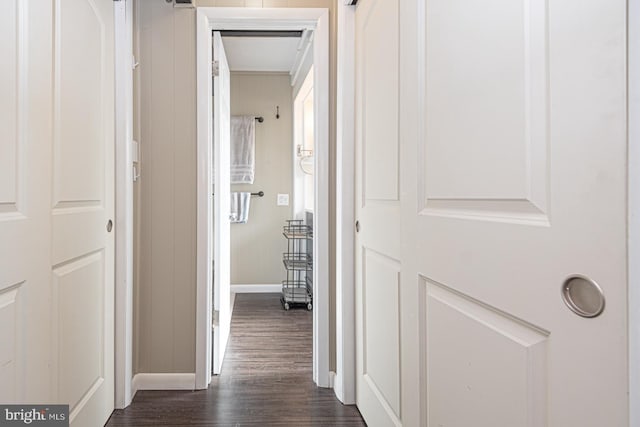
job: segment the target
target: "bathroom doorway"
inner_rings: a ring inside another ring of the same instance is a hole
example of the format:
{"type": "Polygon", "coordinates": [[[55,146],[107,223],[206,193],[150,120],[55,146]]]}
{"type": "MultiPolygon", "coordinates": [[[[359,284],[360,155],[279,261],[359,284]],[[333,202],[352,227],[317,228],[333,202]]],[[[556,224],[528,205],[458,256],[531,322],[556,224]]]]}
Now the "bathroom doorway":
{"type": "MultiPolygon", "coordinates": [[[[231,262],[230,281],[232,293],[280,293],[284,276],[283,254],[289,249],[282,232],[288,220],[299,219],[305,220],[305,215],[294,208],[304,196],[314,199],[313,175],[311,175],[311,188],[303,195],[294,183],[294,177],[302,173],[295,153],[293,100],[300,86],[296,80],[304,78],[309,70],[299,70],[310,41],[310,34],[301,31],[253,32],[222,31],[221,35],[230,69],[231,143],[231,240],[231,262]]],[[[313,163],[313,155],[304,157],[307,162],[313,163]]],[[[314,124],[312,120],[309,129],[313,138],[314,124]]]]}
{"type": "Polygon", "coordinates": [[[213,372],[220,373],[231,320],[231,284],[234,291],[278,292],[282,282],[273,283],[279,270],[282,279],[282,250],[287,243],[282,234],[282,225],[273,226],[283,218],[300,219],[309,225],[314,237],[310,249],[313,254],[312,284],[313,310],[313,380],[320,387],[329,387],[329,313],[328,152],[329,123],[328,52],[328,13],[326,9],[269,9],[253,10],[226,8],[198,8],[198,249],[198,286],[196,356],[196,387],[207,388],[213,372]],[[231,116],[252,117],[255,136],[255,165],[253,181],[231,185],[230,180],[220,174],[230,173],[231,165],[220,162],[230,151],[231,116]],[[305,82],[317,91],[306,102],[312,104],[311,127],[312,138],[297,144],[294,138],[294,101],[305,82]],[[281,50],[263,45],[280,31],[279,42],[290,47],[294,55],[289,70],[249,69],[247,63],[263,57],[265,61],[273,60],[281,50]],[[249,205],[247,220],[230,226],[226,218],[240,215],[231,211],[232,193],[248,195],[249,205]],[[271,248],[256,248],[256,238],[261,238],[271,248]],[[298,168],[303,176],[300,189],[296,179],[298,168]],[[215,114],[226,110],[229,105],[228,119],[215,114]],[[234,94],[243,96],[243,101],[234,103],[234,94]],[[229,104],[219,104],[229,93],[229,104]],[[286,88],[279,94],[273,92],[277,87],[286,88]]]}

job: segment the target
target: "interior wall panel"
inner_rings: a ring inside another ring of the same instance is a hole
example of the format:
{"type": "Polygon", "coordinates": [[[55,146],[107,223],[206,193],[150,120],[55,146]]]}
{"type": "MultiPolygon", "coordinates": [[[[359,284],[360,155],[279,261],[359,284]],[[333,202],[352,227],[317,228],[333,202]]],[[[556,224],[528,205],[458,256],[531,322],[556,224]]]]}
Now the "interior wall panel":
{"type": "MultiPolygon", "coordinates": [[[[177,65],[176,76],[185,76],[177,80],[174,88],[176,108],[174,138],[178,144],[175,149],[175,162],[176,172],[174,177],[175,187],[182,190],[177,190],[175,194],[175,246],[179,248],[190,248],[190,250],[179,250],[175,252],[175,277],[183,278],[185,282],[196,282],[196,247],[189,245],[196,240],[195,212],[184,207],[196,202],[196,187],[191,185],[196,179],[196,170],[191,167],[197,159],[195,146],[181,144],[182,139],[196,140],[196,131],[194,120],[196,113],[196,106],[192,97],[196,90],[196,76],[189,73],[190,64],[196,64],[196,47],[189,44],[194,34],[190,26],[195,21],[190,13],[181,13],[175,16],[175,60],[177,65]],[[183,129],[189,131],[183,134],[183,129]]],[[[194,364],[192,356],[183,350],[195,344],[195,330],[191,333],[176,333],[173,351],[174,364],[179,371],[189,371],[194,364]]],[[[176,285],[173,290],[173,298],[174,310],[178,313],[196,313],[195,289],[176,285]]],[[[185,316],[176,316],[176,331],[186,331],[195,328],[195,320],[185,316]]]]}
{"type": "MultiPolygon", "coordinates": [[[[177,316],[195,319],[195,312],[179,313],[176,317],[173,303],[174,289],[179,288],[181,283],[189,278],[176,276],[175,256],[177,250],[190,251],[194,241],[188,247],[176,248],[176,211],[181,209],[193,212],[192,205],[176,206],[176,173],[190,173],[176,169],[175,153],[179,146],[186,146],[192,126],[177,128],[176,124],[180,119],[176,107],[176,84],[180,78],[176,73],[174,32],[175,28],[175,17],[180,10],[171,10],[171,5],[154,2],[148,5],[152,26],[149,41],[150,56],[141,58],[141,71],[149,83],[151,92],[142,94],[147,96],[143,107],[151,123],[142,136],[141,147],[143,155],[143,175],[141,179],[141,186],[147,200],[142,209],[143,221],[148,221],[148,228],[144,228],[141,238],[149,244],[141,255],[148,260],[150,269],[143,279],[146,317],[147,321],[148,347],[144,347],[147,364],[146,372],[180,372],[174,366],[174,339],[178,323],[177,316]]],[[[191,9],[180,12],[192,14],[191,9]]],[[[187,372],[194,372],[192,365],[187,372]]],[[[187,333],[191,331],[185,330],[178,332],[187,333]]],[[[181,191],[191,191],[187,187],[181,191]]],[[[193,355],[193,350],[188,350],[189,354],[193,355]]],[[[195,208],[195,199],[191,202],[195,208]]]]}

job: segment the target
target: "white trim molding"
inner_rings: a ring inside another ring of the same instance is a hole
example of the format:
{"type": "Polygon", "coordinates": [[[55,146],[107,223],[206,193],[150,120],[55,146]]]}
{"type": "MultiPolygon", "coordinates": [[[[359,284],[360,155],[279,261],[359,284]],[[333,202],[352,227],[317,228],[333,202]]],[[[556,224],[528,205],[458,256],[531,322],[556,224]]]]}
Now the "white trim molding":
{"type": "MultiPolygon", "coordinates": [[[[317,92],[327,96],[316,96],[314,109],[316,113],[315,132],[316,155],[314,168],[318,176],[329,177],[330,90],[329,77],[329,11],[324,8],[246,8],[198,7],[196,12],[197,28],[197,78],[198,100],[197,126],[198,142],[198,171],[197,252],[196,359],[196,389],[206,388],[211,380],[211,293],[210,266],[206,261],[210,247],[210,231],[206,223],[211,216],[211,208],[207,201],[211,172],[210,152],[211,118],[211,80],[210,75],[211,31],[218,29],[288,30],[293,29],[314,29],[313,55],[314,61],[314,86],[317,92]]],[[[320,387],[329,387],[329,312],[330,308],[329,277],[329,179],[316,179],[315,195],[314,238],[315,269],[314,273],[313,348],[313,380],[320,387]]]]}
{"type": "MultiPolygon", "coordinates": [[[[330,309],[329,272],[329,207],[330,203],[329,180],[323,177],[330,177],[330,89],[329,13],[327,9],[306,9],[317,11],[317,24],[315,29],[313,57],[314,77],[315,153],[314,157],[315,185],[313,232],[313,246],[314,262],[313,281],[314,285],[313,294],[313,380],[320,387],[329,387],[329,373],[330,355],[329,334],[330,324],[329,313],[330,309]]],[[[293,11],[300,11],[305,9],[289,9],[293,11]]]]}
{"type": "Polygon", "coordinates": [[[640,0],[629,0],[627,14],[628,83],[628,110],[627,114],[628,130],[628,182],[627,186],[628,194],[628,243],[627,250],[628,286],[628,299],[629,381],[629,426],[640,426],[640,264],[638,260],[640,256],[640,120],[640,81],[638,77],[640,72],[640,0]]]}
{"type": "Polygon", "coordinates": [[[134,395],[140,390],[195,390],[195,373],[140,373],[135,375],[132,382],[134,395]]]}
{"type": "Polygon", "coordinates": [[[337,87],[336,190],[336,371],[334,391],[338,399],[344,404],[356,404],[355,380],[356,370],[355,291],[355,174],[355,89],[355,8],[341,4],[338,7],[337,68],[337,87]]]}
{"type": "Polygon", "coordinates": [[[301,165],[302,157],[298,157],[298,147],[304,148],[304,101],[313,90],[313,82],[314,78],[313,71],[313,63],[301,82],[293,88],[292,100],[293,104],[293,143],[291,147],[291,156],[293,187],[292,199],[293,213],[293,219],[304,220],[306,219],[307,212],[313,213],[305,208],[306,202],[306,189],[304,183],[306,175],[303,171],[301,165]]]}
{"type": "Polygon", "coordinates": [[[231,292],[234,293],[280,293],[282,289],[282,284],[231,284],[231,292]]]}
{"type": "Polygon", "coordinates": [[[114,345],[115,379],[114,407],[120,410],[130,405],[133,397],[132,387],[133,367],[133,193],[132,152],[131,147],[133,136],[133,75],[132,66],[133,44],[133,1],[114,2],[115,36],[115,189],[115,245],[115,331],[114,345]]]}
{"type": "Polygon", "coordinates": [[[213,275],[211,262],[213,247],[210,237],[213,233],[213,204],[209,195],[213,193],[212,172],[213,141],[212,134],[213,125],[212,108],[212,34],[207,17],[198,11],[196,15],[196,53],[197,101],[197,220],[196,291],[197,295],[196,312],[196,369],[195,376],[197,389],[206,389],[211,381],[212,361],[212,341],[211,332],[213,291],[212,286],[213,275]]]}

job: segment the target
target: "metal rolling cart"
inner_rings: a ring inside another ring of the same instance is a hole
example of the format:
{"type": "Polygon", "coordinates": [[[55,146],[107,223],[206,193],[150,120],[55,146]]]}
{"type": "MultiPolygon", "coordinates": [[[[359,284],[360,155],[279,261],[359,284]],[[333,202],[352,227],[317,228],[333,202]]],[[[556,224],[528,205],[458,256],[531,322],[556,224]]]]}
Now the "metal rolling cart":
{"type": "Polygon", "coordinates": [[[286,273],[286,278],[282,283],[282,293],[281,302],[285,310],[298,306],[306,306],[307,310],[312,310],[312,296],[313,292],[312,281],[313,262],[311,253],[308,249],[312,243],[313,236],[311,227],[304,224],[303,220],[287,220],[286,224],[283,228],[283,234],[287,241],[287,251],[283,255],[283,262],[286,273]]]}

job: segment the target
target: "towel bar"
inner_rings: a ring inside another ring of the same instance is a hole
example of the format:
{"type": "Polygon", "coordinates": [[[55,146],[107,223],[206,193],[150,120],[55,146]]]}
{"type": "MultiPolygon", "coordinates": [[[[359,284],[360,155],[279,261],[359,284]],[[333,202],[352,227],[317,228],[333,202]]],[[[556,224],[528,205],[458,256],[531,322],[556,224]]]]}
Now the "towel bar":
{"type": "MultiPolygon", "coordinates": [[[[264,192],[262,191],[258,191],[260,192],[252,193],[251,192],[251,196],[255,196],[262,197],[264,196],[264,192]]],[[[215,193],[212,193],[212,195],[215,195],[215,193]]]]}

